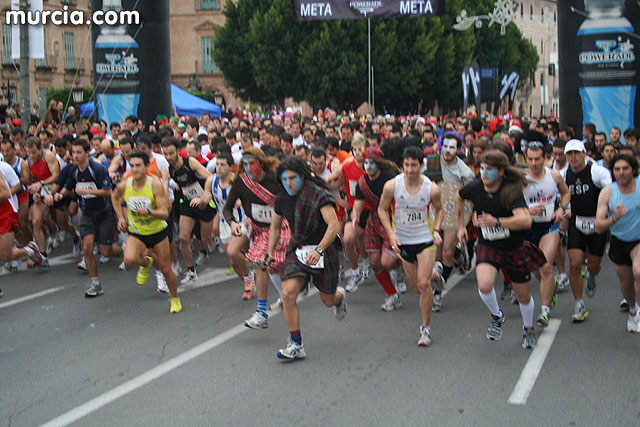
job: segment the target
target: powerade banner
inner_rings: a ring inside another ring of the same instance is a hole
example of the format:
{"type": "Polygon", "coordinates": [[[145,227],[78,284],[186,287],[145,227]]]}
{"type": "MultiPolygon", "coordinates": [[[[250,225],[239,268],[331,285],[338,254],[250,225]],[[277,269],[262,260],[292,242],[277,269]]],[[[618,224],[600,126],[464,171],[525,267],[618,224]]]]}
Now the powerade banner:
{"type": "Polygon", "coordinates": [[[623,133],[627,128],[640,127],[640,98],[636,90],[640,82],[639,62],[640,5],[634,0],[568,0],[557,3],[558,11],[560,112],[561,124],[572,124],[579,133],[583,124],[594,123],[597,130],[608,134],[612,127],[620,128],[623,133]]]}
{"type": "Polygon", "coordinates": [[[91,0],[91,10],[114,11],[137,11],[140,17],[139,24],[120,23],[113,25],[92,26],[94,86],[98,117],[108,123],[116,122],[121,123],[128,115],[135,115],[148,124],[159,114],[171,115],[170,60],[169,0],[156,0],[152,2],[131,0],[91,0]]]}
{"type": "Polygon", "coordinates": [[[302,0],[291,0],[295,19],[300,20],[327,20],[373,18],[427,17],[434,16],[441,16],[444,12],[444,0],[368,0],[361,1],[339,0],[318,1],[302,0]]]}

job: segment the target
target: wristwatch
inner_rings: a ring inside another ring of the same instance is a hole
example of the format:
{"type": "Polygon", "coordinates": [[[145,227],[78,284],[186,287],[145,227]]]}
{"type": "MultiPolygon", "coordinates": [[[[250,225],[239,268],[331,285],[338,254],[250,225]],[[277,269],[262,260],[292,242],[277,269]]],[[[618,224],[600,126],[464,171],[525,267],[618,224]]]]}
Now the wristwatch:
{"type": "Polygon", "coordinates": [[[323,249],[318,246],[318,247],[315,248],[315,250],[318,254],[322,255],[324,251],[323,250],[323,249]]]}

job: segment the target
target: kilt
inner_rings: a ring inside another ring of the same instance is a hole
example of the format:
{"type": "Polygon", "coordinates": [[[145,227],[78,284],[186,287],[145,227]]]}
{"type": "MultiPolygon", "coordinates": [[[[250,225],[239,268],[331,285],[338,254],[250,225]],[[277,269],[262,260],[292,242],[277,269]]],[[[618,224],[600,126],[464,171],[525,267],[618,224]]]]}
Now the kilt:
{"type": "Polygon", "coordinates": [[[479,243],[476,249],[476,264],[483,262],[491,264],[498,268],[503,267],[510,272],[530,273],[539,270],[546,262],[546,258],[543,252],[535,245],[527,241],[523,241],[523,245],[517,249],[512,251],[506,251],[490,247],[479,243]]]}
{"type": "Polygon", "coordinates": [[[294,248],[290,248],[286,255],[282,268],[281,280],[286,280],[293,277],[303,277],[306,283],[312,279],[314,285],[321,293],[328,294],[334,294],[338,285],[339,261],[338,252],[334,245],[332,245],[324,251],[324,269],[315,269],[299,261],[294,248]]]}
{"type": "Polygon", "coordinates": [[[377,214],[372,212],[369,216],[365,229],[364,238],[364,244],[366,252],[377,252],[381,250],[391,251],[389,240],[387,234],[379,220],[377,214]]]}
{"type": "MultiPolygon", "coordinates": [[[[250,239],[251,245],[245,257],[250,263],[258,264],[263,262],[267,254],[268,249],[269,231],[269,227],[260,227],[252,222],[252,231],[250,239]]],[[[284,262],[286,255],[286,249],[290,242],[291,238],[290,228],[287,226],[282,226],[280,237],[273,254],[274,263],[273,263],[274,267],[278,267],[284,262]]]]}

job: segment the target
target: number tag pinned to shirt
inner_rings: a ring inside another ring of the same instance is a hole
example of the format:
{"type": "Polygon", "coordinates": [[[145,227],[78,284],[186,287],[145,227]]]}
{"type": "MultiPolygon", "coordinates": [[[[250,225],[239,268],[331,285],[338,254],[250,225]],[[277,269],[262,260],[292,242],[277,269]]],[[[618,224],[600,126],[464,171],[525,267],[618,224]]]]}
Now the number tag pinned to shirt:
{"type": "Polygon", "coordinates": [[[510,230],[502,227],[501,225],[497,227],[481,227],[482,233],[484,239],[490,241],[501,240],[506,239],[510,237],[510,230]]]}
{"type": "MultiPolygon", "coordinates": [[[[76,188],[79,188],[89,190],[96,190],[98,189],[95,183],[93,182],[77,182],[76,184],[76,188]]],[[[91,194],[85,194],[80,196],[84,198],[85,199],[95,198],[98,196],[91,194]]]]}
{"type": "Polygon", "coordinates": [[[254,220],[258,222],[271,224],[273,219],[274,211],[273,207],[267,205],[263,205],[252,203],[252,215],[254,220]]]}
{"type": "Polygon", "coordinates": [[[532,221],[535,222],[539,223],[544,222],[550,222],[552,218],[554,211],[554,205],[550,204],[551,205],[544,205],[545,210],[544,211],[544,212],[538,215],[532,215],[532,221]]]}
{"type": "Polygon", "coordinates": [[[42,185],[41,189],[41,193],[40,191],[42,197],[53,194],[51,192],[51,184],[47,184],[49,185],[42,185]]]}
{"type": "Polygon", "coordinates": [[[203,189],[199,182],[196,182],[192,184],[187,186],[182,187],[182,192],[187,199],[192,200],[201,196],[203,192],[203,189]]]}
{"type": "Polygon", "coordinates": [[[349,180],[349,191],[351,196],[354,197],[355,197],[356,193],[356,190],[358,181],[353,180],[349,180]]]}
{"type": "Polygon", "coordinates": [[[404,208],[398,210],[398,223],[401,225],[410,226],[421,225],[426,223],[426,210],[418,209],[404,208]]]}
{"type": "Polygon", "coordinates": [[[299,261],[305,265],[315,269],[324,269],[324,254],[321,255],[318,262],[314,265],[306,264],[306,260],[309,254],[315,251],[316,245],[307,245],[300,248],[296,249],[296,255],[299,261]]]}
{"type": "Polygon", "coordinates": [[[147,197],[129,197],[127,201],[127,206],[129,210],[133,212],[138,210],[140,208],[151,210],[152,208],[151,200],[147,197]]]}
{"type": "Polygon", "coordinates": [[[584,234],[588,235],[596,233],[595,225],[596,221],[596,217],[590,217],[576,216],[576,228],[584,234]]]}

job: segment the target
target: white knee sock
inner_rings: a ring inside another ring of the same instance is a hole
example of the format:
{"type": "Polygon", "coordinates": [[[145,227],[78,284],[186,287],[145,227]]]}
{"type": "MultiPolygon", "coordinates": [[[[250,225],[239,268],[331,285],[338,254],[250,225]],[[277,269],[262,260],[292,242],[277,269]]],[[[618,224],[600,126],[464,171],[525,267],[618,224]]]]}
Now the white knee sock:
{"type": "Polygon", "coordinates": [[[485,294],[478,289],[478,294],[479,292],[480,297],[484,303],[490,311],[493,316],[500,316],[502,312],[501,311],[496,296],[495,289],[492,288],[490,292],[485,294]]]}
{"type": "Polygon", "coordinates": [[[519,305],[521,313],[523,319],[523,323],[525,328],[533,328],[533,320],[535,305],[533,296],[531,297],[529,303],[525,304],[520,303],[519,305]]]}
{"type": "Polygon", "coordinates": [[[273,274],[269,273],[269,275],[270,279],[274,286],[277,290],[281,298],[282,294],[282,283],[280,275],[276,274],[273,274]]]}

